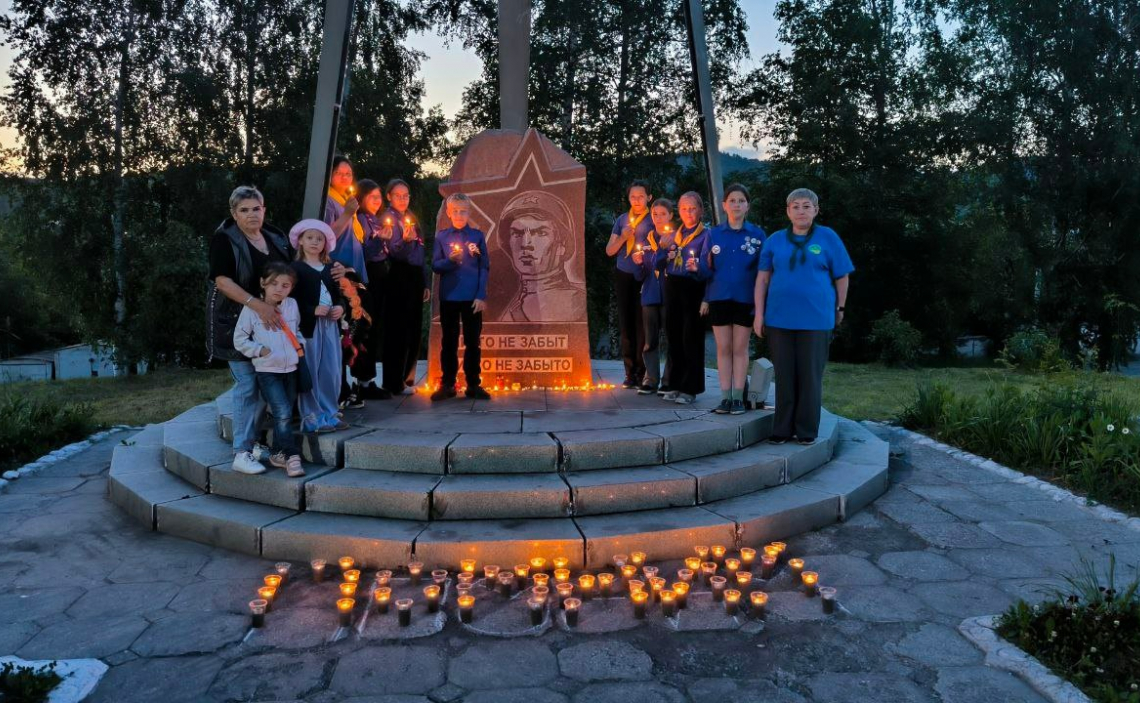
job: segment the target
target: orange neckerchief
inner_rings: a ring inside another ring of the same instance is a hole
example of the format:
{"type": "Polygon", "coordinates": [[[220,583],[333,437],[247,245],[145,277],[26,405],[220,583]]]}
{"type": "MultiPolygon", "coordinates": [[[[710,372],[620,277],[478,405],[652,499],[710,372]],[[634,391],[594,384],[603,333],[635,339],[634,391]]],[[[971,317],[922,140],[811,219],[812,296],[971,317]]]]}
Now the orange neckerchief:
{"type": "MultiPolygon", "coordinates": [[[[358,241],[363,243],[364,239],[364,233],[363,228],[355,214],[352,218],[352,226],[353,232],[358,241]]],[[[327,192],[328,196],[343,207],[348,200],[330,187],[327,192]]]]}
{"type": "Polygon", "coordinates": [[[636,230],[649,212],[649,208],[636,219],[635,218],[631,211],[628,215],[628,225],[635,235],[630,240],[626,242],[626,255],[630,256],[634,250],[636,235],[636,230]]]}

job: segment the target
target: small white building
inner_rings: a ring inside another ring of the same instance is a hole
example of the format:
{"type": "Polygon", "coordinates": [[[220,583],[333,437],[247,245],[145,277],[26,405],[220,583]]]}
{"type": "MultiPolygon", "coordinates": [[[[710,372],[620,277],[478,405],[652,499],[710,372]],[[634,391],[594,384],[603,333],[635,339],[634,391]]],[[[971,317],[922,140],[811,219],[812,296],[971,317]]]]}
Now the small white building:
{"type": "MultiPolygon", "coordinates": [[[[0,383],[37,380],[59,380],[81,378],[117,376],[126,375],[127,369],[116,364],[113,357],[113,348],[79,344],[61,348],[32,353],[8,359],[0,360],[0,383]]],[[[140,362],[138,372],[141,374],[146,372],[146,365],[140,362]]]]}

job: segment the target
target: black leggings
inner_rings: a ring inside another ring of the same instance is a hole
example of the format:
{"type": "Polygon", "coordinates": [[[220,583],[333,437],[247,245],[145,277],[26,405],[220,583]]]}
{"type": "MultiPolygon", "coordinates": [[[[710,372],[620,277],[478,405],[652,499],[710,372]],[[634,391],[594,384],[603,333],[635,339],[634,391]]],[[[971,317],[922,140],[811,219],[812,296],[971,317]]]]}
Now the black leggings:
{"type": "Polygon", "coordinates": [[[645,374],[642,352],[645,340],[641,314],[641,284],[632,274],[614,269],[614,284],[619,326],[621,351],[625,370],[625,380],[640,384],[645,374]]]}
{"type": "Polygon", "coordinates": [[[706,286],[704,282],[681,276],[667,276],[664,285],[666,320],[666,335],[669,345],[669,358],[671,362],[669,383],[670,389],[695,396],[705,391],[704,347],[705,329],[700,314],[700,308],[706,286]]]}
{"type": "Polygon", "coordinates": [[[422,267],[392,260],[384,288],[385,304],[383,343],[383,387],[394,394],[402,393],[404,388],[414,383],[416,365],[421,347],[424,283],[422,267]]]}

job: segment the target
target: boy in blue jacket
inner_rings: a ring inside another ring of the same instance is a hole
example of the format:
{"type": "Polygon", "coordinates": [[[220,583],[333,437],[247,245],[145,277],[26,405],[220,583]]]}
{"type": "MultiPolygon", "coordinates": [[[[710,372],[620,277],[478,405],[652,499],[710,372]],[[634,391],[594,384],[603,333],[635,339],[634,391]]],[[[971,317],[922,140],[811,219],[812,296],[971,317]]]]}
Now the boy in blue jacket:
{"type": "Polygon", "coordinates": [[[439,306],[442,336],[440,361],[442,370],[441,387],[430,396],[433,402],[455,397],[458,368],[458,341],[461,321],[465,347],[463,364],[466,383],[466,397],[487,400],[491,396],[481,386],[481,355],[480,340],[490,264],[484,232],[468,225],[471,201],[464,193],[454,193],[446,199],[446,212],[452,226],[437,233],[433,249],[432,268],[439,277],[439,306]]]}

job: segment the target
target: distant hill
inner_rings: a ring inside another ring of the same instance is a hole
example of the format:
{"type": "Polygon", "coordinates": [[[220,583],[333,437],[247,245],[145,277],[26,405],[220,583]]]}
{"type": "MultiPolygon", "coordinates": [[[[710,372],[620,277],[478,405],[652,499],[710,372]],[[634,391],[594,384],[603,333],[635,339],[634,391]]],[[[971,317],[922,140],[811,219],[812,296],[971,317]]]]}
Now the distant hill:
{"type": "MultiPolygon", "coordinates": [[[[768,162],[762,160],[729,153],[721,152],[720,156],[723,175],[727,177],[739,172],[754,170],[767,170],[768,162]]],[[[699,154],[683,154],[677,156],[677,163],[684,168],[698,167],[703,169],[703,156],[699,154]]]]}

